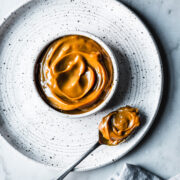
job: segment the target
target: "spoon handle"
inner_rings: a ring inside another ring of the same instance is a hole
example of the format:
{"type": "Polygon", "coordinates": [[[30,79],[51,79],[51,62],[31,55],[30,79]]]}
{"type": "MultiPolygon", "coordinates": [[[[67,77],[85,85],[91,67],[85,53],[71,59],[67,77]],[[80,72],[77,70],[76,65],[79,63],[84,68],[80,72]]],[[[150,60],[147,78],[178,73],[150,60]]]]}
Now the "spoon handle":
{"type": "Polygon", "coordinates": [[[63,180],[76,166],[84,159],[93,151],[98,147],[100,146],[100,143],[98,142],[96,142],[87,152],[80,157],[77,161],[72,164],[67,168],[63,171],[65,172],[56,180],[63,180]]]}

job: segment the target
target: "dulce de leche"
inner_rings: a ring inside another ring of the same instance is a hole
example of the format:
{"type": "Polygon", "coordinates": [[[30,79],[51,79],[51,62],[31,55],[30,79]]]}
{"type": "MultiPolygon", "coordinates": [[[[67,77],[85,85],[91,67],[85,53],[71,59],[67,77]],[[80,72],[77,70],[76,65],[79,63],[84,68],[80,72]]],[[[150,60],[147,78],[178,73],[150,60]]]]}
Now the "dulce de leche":
{"type": "Polygon", "coordinates": [[[38,88],[42,97],[48,104],[56,109],[66,113],[73,114],[78,114],[83,113],[89,111],[93,109],[103,102],[111,90],[113,79],[113,69],[111,60],[109,56],[105,50],[97,43],[93,40],[87,37],[78,35],[68,35],[56,40],[47,47],[42,54],[39,59],[36,66],[36,75],[38,84],[38,88]]]}
{"type": "Polygon", "coordinates": [[[116,111],[110,113],[102,119],[102,120],[99,125],[99,143],[101,144],[112,145],[116,145],[122,142],[128,137],[131,135],[135,128],[137,128],[140,124],[140,119],[139,115],[138,110],[137,108],[129,107],[131,106],[127,106],[121,108],[116,111]]]}

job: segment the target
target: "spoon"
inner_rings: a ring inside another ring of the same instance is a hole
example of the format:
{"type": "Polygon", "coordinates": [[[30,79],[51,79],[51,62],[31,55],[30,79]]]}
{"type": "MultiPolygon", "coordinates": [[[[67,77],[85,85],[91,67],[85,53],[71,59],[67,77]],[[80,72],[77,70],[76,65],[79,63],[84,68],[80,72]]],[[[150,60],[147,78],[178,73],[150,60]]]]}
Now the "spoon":
{"type": "Polygon", "coordinates": [[[64,173],[56,180],[63,180],[76,166],[84,159],[92,152],[98,147],[101,145],[98,140],[90,149],[89,147],[89,150],[79,158],[76,162],[72,164],[64,170],[64,173]]]}
{"type": "Polygon", "coordinates": [[[125,106],[127,107],[122,107],[120,108],[116,111],[109,113],[107,116],[103,117],[103,118],[99,125],[99,140],[91,147],[90,147],[88,151],[80,157],[77,161],[73,163],[65,169],[63,173],[57,180],[63,180],[76,166],[92,152],[102,144],[114,146],[124,141],[134,130],[136,128],[140,125],[139,116],[139,112],[137,108],[129,107],[131,106],[125,106]]]}

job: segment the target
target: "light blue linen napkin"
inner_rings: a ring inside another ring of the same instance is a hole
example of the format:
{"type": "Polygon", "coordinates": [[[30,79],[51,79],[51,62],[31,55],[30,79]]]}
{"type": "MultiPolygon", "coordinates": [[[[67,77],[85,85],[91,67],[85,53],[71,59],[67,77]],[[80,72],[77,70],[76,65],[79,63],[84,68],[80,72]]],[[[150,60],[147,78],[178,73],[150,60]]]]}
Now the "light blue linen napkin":
{"type": "MultiPolygon", "coordinates": [[[[115,173],[112,177],[109,178],[109,180],[163,180],[163,179],[144,169],[138,166],[133,165],[129,164],[125,164],[123,168],[119,174],[119,172],[115,173]]],[[[176,179],[176,177],[169,179],[169,180],[180,180],[180,176],[179,175],[178,179],[176,179]]]]}

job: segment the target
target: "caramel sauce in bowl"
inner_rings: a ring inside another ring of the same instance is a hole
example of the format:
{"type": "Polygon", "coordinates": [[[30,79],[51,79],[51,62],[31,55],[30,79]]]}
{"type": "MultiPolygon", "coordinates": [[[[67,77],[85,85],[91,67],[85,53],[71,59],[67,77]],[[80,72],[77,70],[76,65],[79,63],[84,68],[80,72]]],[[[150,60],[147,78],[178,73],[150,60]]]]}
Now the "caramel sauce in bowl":
{"type": "Polygon", "coordinates": [[[88,33],[80,32],[74,33],[66,34],[51,42],[44,48],[37,61],[35,67],[35,80],[38,91],[43,100],[54,109],[59,111],[61,116],[68,117],[74,117],[74,118],[86,116],[98,112],[109,102],[115,91],[118,79],[118,66],[115,57],[109,47],[102,41],[98,38],[88,33]]]}

